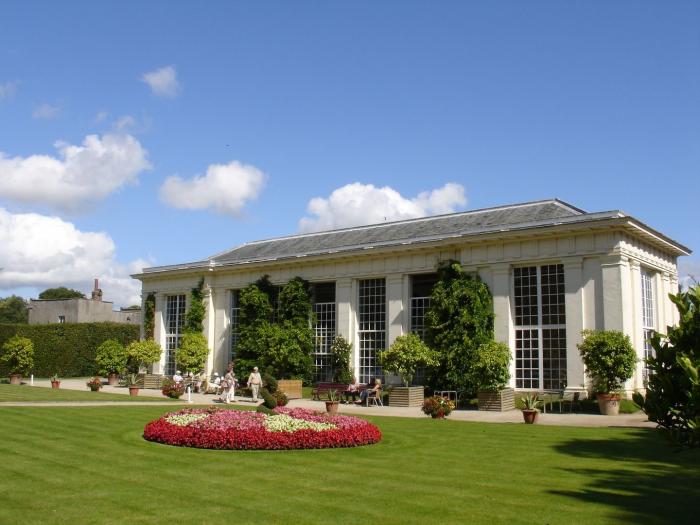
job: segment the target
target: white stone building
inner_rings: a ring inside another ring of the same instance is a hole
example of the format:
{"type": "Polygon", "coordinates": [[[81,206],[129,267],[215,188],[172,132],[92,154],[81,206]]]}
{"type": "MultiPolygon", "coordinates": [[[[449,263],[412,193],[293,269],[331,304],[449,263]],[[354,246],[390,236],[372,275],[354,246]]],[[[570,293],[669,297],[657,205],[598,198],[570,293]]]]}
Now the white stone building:
{"type": "Polygon", "coordinates": [[[446,215],[250,242],[197,262],[150,268],[133,277],[142,281],[144,298],[152,292],[156,298],[154,337],[165,349],[162,361],[154,366],[154,373],[172,373],[176,349],[191,289],[204,276],[207,313],[204,330],[210,347],[207,371],[222,371],[235,352],[237,317],[237,291],[267,273],[273,283],[282,285],[297,275],[313,283],[318,341],[315,356],[318,378],[325,376],[329,343],[335,333],[345,336],[353,345],[352,365],[361,382],[381,372],[376,355],[399,335],[412,331],[421,332],[438,261],[452,259],[460,261],[465,270],[477,272],[490,288],[494,301],[496,339],[507,343],[513,352],[511,385],[519,390],[582,389],[584,384],[584,370],[577,347],[583,329],[618,329],[629,335],[641,358],[634,378],[626,385],[628,390],[643,388],[645,335],[677,322],[677,313],[667,294],[678,291],[677,257],[690,254],[689,249],[621,211],[588,213],[559,200],[546,200],[446,215]]]}

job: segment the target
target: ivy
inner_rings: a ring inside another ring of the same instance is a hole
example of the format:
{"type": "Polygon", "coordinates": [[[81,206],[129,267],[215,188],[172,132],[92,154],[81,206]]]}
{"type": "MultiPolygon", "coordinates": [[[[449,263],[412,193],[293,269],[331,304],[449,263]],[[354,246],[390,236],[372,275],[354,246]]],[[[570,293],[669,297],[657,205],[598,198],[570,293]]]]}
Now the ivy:
{"type": "Polygon", "coordinates": [[[203,291],[204,283],[204,278],[201,278],[196,287],[192,288],[190,298],[191,296],[190,306],[185,316],[185,324],[184,331],[194,333],[202,333],[203,329],[203,323],[206,313],[206,309],[204,303],[204,295],[203,291]]]}
{"type": "Polygon", "coordinates": [[[438,266],[438,281],[433,289],[430,308],[426,314],[426,343],[440,354],[440,365],[430,377],[431,386],[446,389],[462,390],[470,394],[476,393],[478,386],[469,378],[473,378],[472,370],[476,361],[479,347],[493,340],[494,332],[494,318],[492,298],[487,285],[475,275],[465,273],[458,261],[447,261],[438,266]]]}
{"type": "Polygon", "coordinates": [[[146,298],[144,305],[144,332],[146,339],[151,339],[154,337],[155,317],[155,307],[156,299],[154,293],[149,293],[146,298]]]}
{"type": "Polygon", "coordinates": [[[333,382],[350,384],[354,376],[353,372],[350,367],[350,362],[352,346],[343,336],[339,335],[333,339],[331,346],[333,378],[333,382]]]}

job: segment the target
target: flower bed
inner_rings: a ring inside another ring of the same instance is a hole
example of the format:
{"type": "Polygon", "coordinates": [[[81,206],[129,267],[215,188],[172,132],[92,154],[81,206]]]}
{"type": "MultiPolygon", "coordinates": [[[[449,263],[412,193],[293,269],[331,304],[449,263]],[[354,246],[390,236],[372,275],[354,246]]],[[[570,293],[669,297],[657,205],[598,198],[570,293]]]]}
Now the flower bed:
{"type": "Polygon", "coordinates": [[[168,414],[146,425],[143,436],[147,440],[177,446],[216,449],[262,449],[266,450],[283,449],[333,448],[362,446],[379,442],[382,434],[376,426],[360,418],[341,415],[329,415],[304,409],[293,409],[277,407],[272,415],[248,411],[226,410],[216,408],[200,409],[185,409],[168,414]]]}

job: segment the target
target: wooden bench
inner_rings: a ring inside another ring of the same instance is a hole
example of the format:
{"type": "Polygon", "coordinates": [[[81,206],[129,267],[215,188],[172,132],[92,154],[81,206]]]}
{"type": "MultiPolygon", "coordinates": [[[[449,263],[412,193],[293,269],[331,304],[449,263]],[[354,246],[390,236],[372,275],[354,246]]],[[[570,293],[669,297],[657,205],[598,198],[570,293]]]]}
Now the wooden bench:
{"type": "Polygon", "coordinates": [[[321,396],[327,397],[328,393],[333,390],[337,391],[338,396],[339,398],[346,389],[348,385],[343,383],[319,382],[312,390],[312,396],[313,400],[321,400],[321,396]]]}
{"type": "Polygon", "coordinates": [[[145,389],[161,389],[163,385],[164,377],[163,375],[155,374],[139,374],[138,376],[137,385],[145,389]]]}

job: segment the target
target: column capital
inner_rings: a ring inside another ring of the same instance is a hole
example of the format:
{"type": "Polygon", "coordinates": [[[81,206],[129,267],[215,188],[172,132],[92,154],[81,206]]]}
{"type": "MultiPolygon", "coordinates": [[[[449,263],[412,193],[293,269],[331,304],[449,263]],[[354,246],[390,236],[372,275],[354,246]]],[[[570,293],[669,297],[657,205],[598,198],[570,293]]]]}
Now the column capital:
{"type": "Polygon", "coordinates": [[[641,266],[640,261],[639,261],[635,259],[629,259],[629,264],[631,269],[634,270],[640,270],[641,266]]]}

